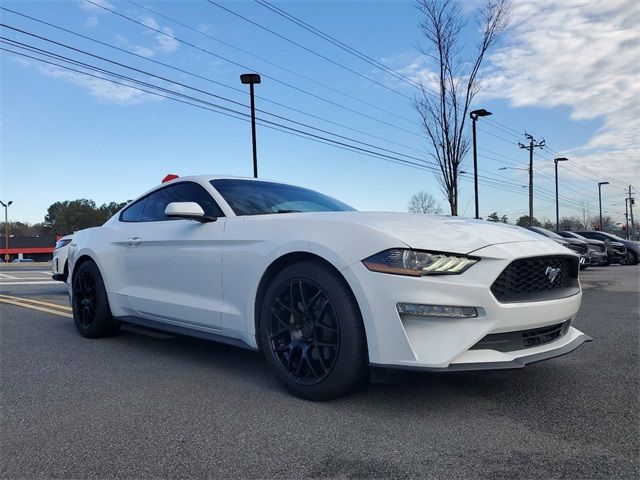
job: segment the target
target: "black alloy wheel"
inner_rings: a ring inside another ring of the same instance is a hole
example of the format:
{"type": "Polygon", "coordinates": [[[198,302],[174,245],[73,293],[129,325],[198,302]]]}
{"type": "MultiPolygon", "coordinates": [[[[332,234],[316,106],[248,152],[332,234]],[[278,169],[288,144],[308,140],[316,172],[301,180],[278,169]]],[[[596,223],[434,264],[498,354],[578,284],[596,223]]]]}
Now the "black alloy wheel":
{"type": "Polygon", "coordinates": [[[261,300],[258,330],[260,345],[266,360],[273,372],[293,394],[302,398],[317,401],[333,399],[354,391],[364,385],[368,378],[367,340],[363,321],[358,304],[347,282],[336,270],[322,262],[313,260],[305,260],[284,267],[270,282],[261,300]]]}
{"type": "Polygon", "coordinates": [[[85,328],[90,328],[95,320],[97,303],[96,281],[91,272],[86,269],[79,272],[76,278],[74,293],[74,312],[78,312],[78,322],[85,328]]]}
{"type": "Polygon", "coordinates": [[[269,334],[270,346],[283,370],[296,382],[305,385],[313,385],[325,379],[335,364],[340,348],[340,329],[335,308],[327,294],[323,289],[309,279],[295,279],[284,284],[277,293],[271,304],[270,311],[269,334]]]}
{"type": "Polygon", "coordinates": [[[72,307],[75,326],[81,335],[88,338],[97,338],[111,335],[118,330],[119,324],[112,316],[103,280],[97,265],[92,261],[86,261],[77,267],[77,271],[73,273],[72,290],[72,307]]]}

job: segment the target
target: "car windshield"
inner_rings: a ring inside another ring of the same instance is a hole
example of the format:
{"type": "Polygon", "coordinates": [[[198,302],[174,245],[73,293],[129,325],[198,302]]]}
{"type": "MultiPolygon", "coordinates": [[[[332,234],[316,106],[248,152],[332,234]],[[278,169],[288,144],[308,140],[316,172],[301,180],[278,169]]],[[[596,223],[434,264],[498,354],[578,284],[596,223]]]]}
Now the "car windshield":
{"type": "Polygon", "coordinates": [[[575,238],[580,240],[587,241],[587,238],[581,235],[574,232],[568,232],[571,236],[575,238]]]}
{"type": "Polygon", "coordinates": [[[539,227],[531,227],[532,230],[540,234],[556,240],[561,239],[559,240],[564,240],[561,236],[549,230],[539,227]]]}
{"type": "Polygon", "coordinates": [[[352,211],[355,210],[348,205],[335,199],[311,190],[284,184],[260,181],[236,179],[217,179],[210,182],[213,187],[219,192],[237,216],[301,212],[352,211]]]}

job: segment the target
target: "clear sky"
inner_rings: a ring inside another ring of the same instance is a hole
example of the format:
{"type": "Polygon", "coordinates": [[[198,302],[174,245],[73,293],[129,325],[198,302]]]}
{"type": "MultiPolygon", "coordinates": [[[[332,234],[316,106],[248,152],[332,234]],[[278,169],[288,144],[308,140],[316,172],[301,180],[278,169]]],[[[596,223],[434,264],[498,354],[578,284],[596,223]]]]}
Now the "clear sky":
{"type": "MultiPolygon", "coordinates": [[[[5,27],[1,36],[247,113],[247,86],[240,85],[239,74],[253,70],[263,74],[262,84],[256,86],[258,108],[347,138],[315,133],[371,150],[354,140],[392,151],[384,154],[414,162],[432,161],[411,100],[417,90],[290,22],[254,1],[220,2],[225,7],[352,70],[346,70],[204,0],[182,1],[92,1],[141,23],[137,24],[84,1],[6,1],[1,6],[140,55],[134,56],[3,10],[1,23],[202,90],[198,92],[115,65],[5,27]],[[153,61],[166,63],[185,72],[173,70],[153,61]],[[236,105],[208,94],[242,103],[236,105]]],[[[611,181],[603,190],[603,211],[621,222],[624,218],[625,186],[640,186],[638,163],[640,104],[639,39],[640,3],[634,0],[586,1],[515,0],[510,29],[486,62],[486,87],[473,106],[493,111],[494,116],[479,120],[480,214],[507,214],[512,222],[528,212],[526,171],[501,167],[526,167],[529,153],[516,147],[525,130],[546,141],[549,150],[535,151],[536,218],[554,218],[553,157],[561,155],[572,159],[560,165],[561,215],[579,215],[582,201],[597,213],[597,181],[611,181]]],[[[41,222],[49,205],[57,200],[92,198],[98,203],[128,200],[157,184],[166,173],[252,175],[250,125],[243,121],[0,51],[2,78],[0,200],[13,200],[11,220],[41,222]]],[[[258,126],[259,176],[315,188],[364,210],[405,210],[411,193],[424,189],[436,195],[446,212],[447,204],[431,171],[386,161],[258,126]]],[[[419,12],[412,1],[287,1],[273,4],[412,79],[428,79],[432,67],[415,47],[421,40],[419,12]]],[[[463,3],[470,22],[463,41],[471,46],[477,34],[474,22],[478,0],[463,3]]],[[[465,182],[460,196],[461,213],[473,216],[473,184],[465,182]]],[[[259,112],[259,117],[305,130],[310,130],[259,112]]]]}

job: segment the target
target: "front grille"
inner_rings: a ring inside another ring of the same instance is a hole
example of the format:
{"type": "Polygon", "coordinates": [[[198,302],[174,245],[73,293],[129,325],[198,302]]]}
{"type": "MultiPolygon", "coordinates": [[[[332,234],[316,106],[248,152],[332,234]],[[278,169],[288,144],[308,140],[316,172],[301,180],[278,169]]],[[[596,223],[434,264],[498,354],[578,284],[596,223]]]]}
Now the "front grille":
{"type": "Polygon", "coordinates": [[[528,330],[502,333],[492,334],[486,335],[470,349],[489,349],[504,352],[509,352],[542,345],[558,339],[565,335],[569,328],[570,324],[569,320],[562,323],[550,326],[528,330]]]}
{"type": "Polygon", "coordinates": [[[579,259],[572,256],[541,256],[515,260],[504,270],[491,286],[491,290],[497,300],[503,303],[539,301],[566,297],[578,293],[579,289],[578,279],[579,259]]]}

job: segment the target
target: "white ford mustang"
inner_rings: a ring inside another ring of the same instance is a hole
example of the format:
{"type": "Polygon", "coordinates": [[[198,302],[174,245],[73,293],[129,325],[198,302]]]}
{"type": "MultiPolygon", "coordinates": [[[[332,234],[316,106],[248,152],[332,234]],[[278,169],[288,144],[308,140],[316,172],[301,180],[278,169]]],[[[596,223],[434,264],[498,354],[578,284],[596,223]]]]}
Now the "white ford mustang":
{"type": "Polygon", "coordinates": [[[174,179],[140,196],[102,226],[77,232],[69,252],[70,275],[68,281],[75,325],[83,337],[100,337],[114,333],[121,323],[130,323],[262,350],[271,369],[296,395],[317,400],[340,396],[364,384],[371,366],[439,371],[514,368],[567,353],[591,338],[569,325],[580,308],[579,257],[550,239],[517,227],[459,218],[396,213],[357,212],[342,202],[310,190],[279,183],[239,178],[199,176],[174,179]]]}

